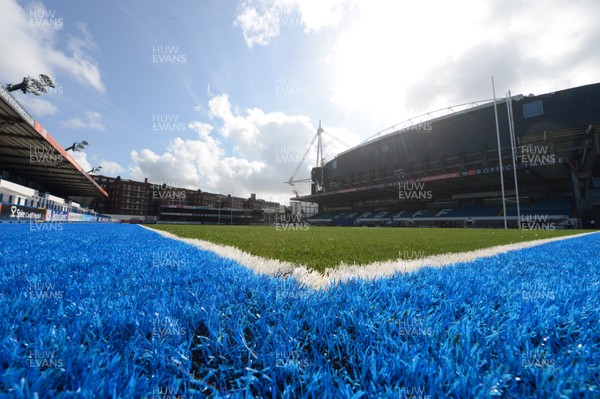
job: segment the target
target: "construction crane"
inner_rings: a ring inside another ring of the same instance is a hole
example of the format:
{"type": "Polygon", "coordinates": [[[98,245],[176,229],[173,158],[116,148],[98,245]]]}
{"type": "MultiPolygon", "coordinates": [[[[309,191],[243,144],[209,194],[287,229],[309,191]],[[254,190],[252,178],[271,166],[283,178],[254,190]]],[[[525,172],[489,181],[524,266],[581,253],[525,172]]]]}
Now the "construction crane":
{"type": "Polygon", "coordinates": [[[321,176],[320,181],[313,181],[314,178],[296,179],[296,175],[297,175],[313,145],[317,140],[317,150],[316,167],[323,166],[325,162],[323,151],[322,136],[323,130],[321,126],[321,122],[319,119],[319,125],[316,133],[306,150],[299,164],[298,164],[289,180],[286,183],[290,185],[294,194],[298,197],[299,196],[298,191],[295,186],[296,183],[314,183],[317,187],[317,191],[322,191],[323,173],[323,169],[321,169],[321,176]]]}

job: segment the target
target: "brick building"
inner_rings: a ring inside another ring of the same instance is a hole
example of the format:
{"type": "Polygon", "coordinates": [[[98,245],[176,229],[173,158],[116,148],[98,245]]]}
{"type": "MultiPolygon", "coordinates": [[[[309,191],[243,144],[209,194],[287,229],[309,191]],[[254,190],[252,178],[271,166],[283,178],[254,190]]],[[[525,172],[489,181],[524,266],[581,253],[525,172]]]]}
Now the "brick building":
{"type": "Polygon", "coordinates": [[[212,193],[175,187],[165,183],[161,184],[151,183],[146,178],[143,182],[137,181],[100,175],[93,175],[94,180],[110,195],[106,198],[96,197],[90,202],[90,207],[104,214],[146,217],[159,217],[161,207],[174,206],[203,207],[229,209],[244,209],[263,210],[267,221],[275,218],[270,215],[279,212],[279,203],[257,199],[255,194],[251,194],[250,198],[237,197],[229,195],[212,193]]]}

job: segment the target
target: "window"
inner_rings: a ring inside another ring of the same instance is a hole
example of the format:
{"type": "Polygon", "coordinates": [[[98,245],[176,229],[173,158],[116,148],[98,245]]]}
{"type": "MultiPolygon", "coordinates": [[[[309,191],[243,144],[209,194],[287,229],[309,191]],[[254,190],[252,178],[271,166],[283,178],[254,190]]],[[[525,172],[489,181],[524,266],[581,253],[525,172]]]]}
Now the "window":
{"type": "Polygon", "coordinates": [[[542,100],[539,100],[523,104],[523,112],[524,118],[527,118],[535,116],[542,115],[543,113],[543,107],[542,100]]]}

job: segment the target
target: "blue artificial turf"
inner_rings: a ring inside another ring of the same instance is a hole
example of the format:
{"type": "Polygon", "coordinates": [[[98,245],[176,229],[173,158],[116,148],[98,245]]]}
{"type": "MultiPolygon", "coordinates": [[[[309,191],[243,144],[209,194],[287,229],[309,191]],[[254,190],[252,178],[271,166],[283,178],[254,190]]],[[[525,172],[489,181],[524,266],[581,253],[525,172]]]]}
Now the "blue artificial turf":
{"type": "Polygon", "coordinates": [[[600,238],[598,233],[445,268],[431,269],[371,282],[353,281],[318,292],[302,288],[295,283],[257,275],[234,262],[132,225],[65,225],[53,231],[33,231],[26,225],[0,225],[0,393],[12,397],[69,398],[73,397],[174,398],[212,397],[409,398],[457,398],[600,397],[600,238]]]}

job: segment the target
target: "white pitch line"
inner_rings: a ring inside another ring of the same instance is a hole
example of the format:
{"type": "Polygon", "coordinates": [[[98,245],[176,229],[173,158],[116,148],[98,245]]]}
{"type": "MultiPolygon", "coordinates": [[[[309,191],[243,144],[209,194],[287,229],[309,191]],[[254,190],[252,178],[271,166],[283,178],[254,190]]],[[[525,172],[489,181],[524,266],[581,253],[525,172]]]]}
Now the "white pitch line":
{"type": "Polygon", "coordinates": [[[258,273],[276,277],[293,278],[302,284],[317,289],[325,289],[334,284],[347,281],[351,279],[360,279],[369,280],[390,277],[398,273],[406,273],[416,271],[424,267],[440,267],[449,266],[454,264],[474,261],[478,259],[491,257],[508,252],[533,247],[552,242],[574,238],[590,234],[597,234],[596,232],[544,239],[497,246],[465,252],[436,255],[417,259],[406,260],[400,259],[377,262],[366,265],[347,264],[342,262],[335,268],[327,268],[324,273],[313,270],[304,265],[300,265],[289,262],[264,258],[250,254],[234,247],[216,244],[211,242],[197,239],[182,238],[171,233],[140,226],[168,238],[178,240],[217,254],[222,257],[233,260],[258,273]]]}

